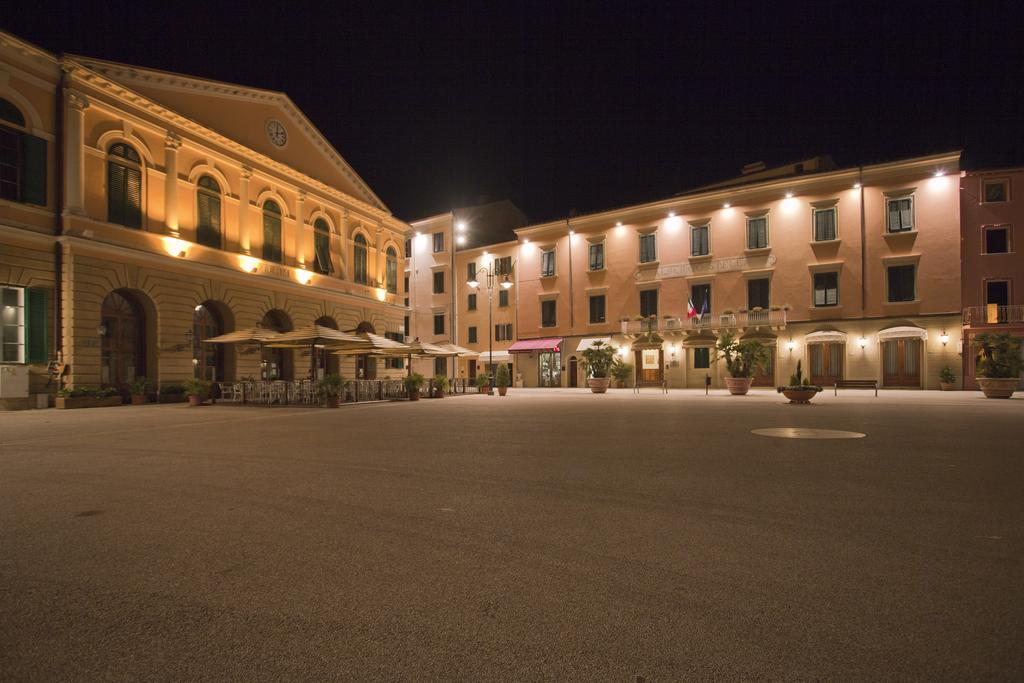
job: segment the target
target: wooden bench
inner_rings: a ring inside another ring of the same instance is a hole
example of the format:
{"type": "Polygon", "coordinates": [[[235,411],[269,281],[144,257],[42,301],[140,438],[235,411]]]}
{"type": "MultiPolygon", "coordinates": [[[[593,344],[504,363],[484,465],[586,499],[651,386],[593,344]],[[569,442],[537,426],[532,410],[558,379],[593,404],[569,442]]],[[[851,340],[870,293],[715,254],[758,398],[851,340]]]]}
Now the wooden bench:
{"type": "Polygon", "coordinates": [[[838,396],[838,388],[863,389],[874,389],[876,398],[878,395],[878,385],[877,380],[871,379],[838,379],[834,386],[835,395],[838,396]]]}

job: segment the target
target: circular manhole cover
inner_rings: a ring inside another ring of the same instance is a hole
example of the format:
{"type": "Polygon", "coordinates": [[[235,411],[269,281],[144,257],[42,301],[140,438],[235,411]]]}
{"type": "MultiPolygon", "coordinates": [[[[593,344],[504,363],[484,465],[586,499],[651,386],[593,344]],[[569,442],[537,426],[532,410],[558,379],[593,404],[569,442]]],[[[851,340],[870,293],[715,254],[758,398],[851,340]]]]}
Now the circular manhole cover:
{"type": "Polygon", "coordinates": [[[801,439],[845,439],[862,438],[867,435],[863,433],[846,431],[806,428],[785,427],[783,428],[768,428],[751,430],[753,434],[771,437],[801,439]]]}

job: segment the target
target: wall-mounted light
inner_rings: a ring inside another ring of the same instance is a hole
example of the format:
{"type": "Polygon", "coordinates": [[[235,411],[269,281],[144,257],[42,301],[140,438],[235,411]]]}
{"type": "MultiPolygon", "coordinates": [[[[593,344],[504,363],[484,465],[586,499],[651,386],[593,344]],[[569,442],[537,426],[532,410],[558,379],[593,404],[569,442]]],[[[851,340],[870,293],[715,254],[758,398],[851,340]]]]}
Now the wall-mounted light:
{"type": "Polygon", "coordinates": [[[622,227],[623,225],[624,224],[620,221],[617,221],[616,223],[616,227],[622,227]]]}
{"type": "Polygon", "coordinates": [[[463,221],[458,221],[456,225],[456,229],[459,231],[465,231],[466,229],[466,223],[463,221]]]}
{"type": "Polygon", "coordinates": [[[384,287],[378,287],[375,289],[376,297],[380,302],[384,302],[386,299],[386,291],[384,287]]]}
{"type": "Polygon", "coordinates": [[[674,218],[676,214],[675,213],[670,211],[668,214],[669,219],[670,218],[674,218]]]}
{"type": "Polygon", "coordinates": [[[944,176],[945,172],[941,169],[934,172],[934,177],[940,177],[944,176]]]}
{"type": "Polygon", "coordinates": [[[311,283],[312,277],[312,273],[304,269],[298,269],[295,273],[296,280],[303,285],[307,285],[311,283]]]}
{"type": "Polygon", "coordinates": [[[461,246],[465,244],[466,242],[466,237],[463,235],[458,235],[456,238],[456,243],[461,246]]]}
{"type": "Polygon", "coordinates": [[[250,273],[255,273],[260,263],[258,259],[248,256],[239,256],[239,262],[240,268],[244,271],[250,273]]]}
{"type": "Polygon", "coordinates": [[[174,237],[164,237],[163,242],[165,250],[169,255],[182,258],[187,256],[189,246],[190,246],[188,242],[174,237]]]}
{"type": "Polygon", "coordinates": [[[791,192],[786,192],[785,197],[785,198],[789,199],[793,198],[794,194],[790,191],[791,192]]]}
{"type": "Polygon", "coordinates": [[[530,243],[530,241],[528,238],[524,238],[522,241],[523,244],[526,245],[530,243]]]}
{"type": "Polygon", "coordinates": [[[787,350],[791,352],[795,350],[796,346],[797,346],[795,341],[789,340],[786,345],[787,350]]]}
{"type": "Polygon", "coordinates": [[[943,331],[939,338],[940,341],[944,347],[949,343],[950,339],[950,335],[945,331],[943,331]]]}
{"type": "Polygon", "coordinates": [[[575,231],[570,229],[568,233],[570,237],[571,237],[575,235],[575,231]]]}
{"type": "Polygon", "coordinates": [[[513,287],[513,283],[509,280],[507,275],[506,275],[500,285],[503,289],[507,290],[513,287]]]}
{"type": "Polygon", "coordinates": [[[722,208],[724,209],[728,209],[731,208],[731,204],[729,202],[725,202],[727,203],[724,203],[722,208]]]}
{"type": "Polygon", "coordinates": [[[97,326],[96,331],[97,335],[101,337],[106,336],[108,331],[107,327],[103,322],[97,326]]]}
{"type": "Polygon", "coordinates": [[[862,185],[858,182],[853,185],[853,189],[857,190],[861,189],[862,185]]]}
{"type": "Polygon", "coordinates": [[[619,350],[620,355],[624,357],[628,356],[629,352],[629,348],[625,346],[621,346],[619,350]]]}
{"type": "Polygon", "coordinates": [[[857,339],[857,343],[860,348],[865,348],[868,342],[868,340],[864,337],[860,337],[857,339]]]}

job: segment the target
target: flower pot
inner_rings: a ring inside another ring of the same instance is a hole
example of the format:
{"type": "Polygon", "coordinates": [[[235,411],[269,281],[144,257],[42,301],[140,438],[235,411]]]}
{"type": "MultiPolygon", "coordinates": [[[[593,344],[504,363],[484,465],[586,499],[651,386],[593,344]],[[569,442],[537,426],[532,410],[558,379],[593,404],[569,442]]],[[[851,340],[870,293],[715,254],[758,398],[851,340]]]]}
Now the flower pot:
{"type": "Polygon", "coordinates": [[[188,402],[190,407],[202,405],[204,397],[197,395],[188,395],[188,402]]]}
{"type": "Polygon", "coordinates": [[[147,403],[147,397],[145,394],[141,394],[137,395],[133,394],[131,397],[131,405],[143,405],[147,403]]]}
{"type": "Polygon", "coordinates": [[[445,393],[441,390],[435,389],[433,393],[433,398],[443,398],[445,397],[445,393]]]}
{"type": "Polygon", "coordinates": [[[818,393],[816,390],[802,389],[787,389],[782,390],[783,395],[792,403],[799,404],[807,404],[818,393]]]}
{"type": "Polygon", "coordinates": [[[590,389],[594,394],[606,393],[610,385],[610,378],[589,378],[587,381],[590,389]]]}
{"type": "Polygon", "coordinates": [[[507,395],[508,387],[499,386],[498,388],[498,392],[499,396],[503,396],[507,395]]]}
{"type": "Polygon", "coordinates": [[[66,397],[58,396],[55,401],[55,407],[58,409],[71,409],[101,407],[109,407],[122,405],[122,400],[120,396],[102,397],[80,396],[82,397],[66,397]]]}
{"type": "Polygon", "coordinates": [[[1010,398],[1017,388],[1019,382],[1019,378],[988,378],[978,377],[977,381],[982,391],[986,398],[1002,398],[1006,399],[1010,398]]]}
{"type": "Polygon", "coordinates": [[[340,396],[327,396],[326,399],[325,404],[327,408],[338,408],[340,404],[340,396]]]}
{"type": "Polygon", "coordinates": [[[940,382],[939,385],[940,391],[953,391],[955,388],[955,383],[950,383],[940,382]]]}
{"type": "Polygon", "coordinates": [[[742,377],[738,378],[728,377],[725,380],[728,389],[731,395],[747,395],[752,383],[752,378],[748,377],[742,377]]]}
{"type": "Polygon", "coordinates": [[[416,401],[420,400],[420,389],[409,389],[408,396],[410,401],[416,401]]]}

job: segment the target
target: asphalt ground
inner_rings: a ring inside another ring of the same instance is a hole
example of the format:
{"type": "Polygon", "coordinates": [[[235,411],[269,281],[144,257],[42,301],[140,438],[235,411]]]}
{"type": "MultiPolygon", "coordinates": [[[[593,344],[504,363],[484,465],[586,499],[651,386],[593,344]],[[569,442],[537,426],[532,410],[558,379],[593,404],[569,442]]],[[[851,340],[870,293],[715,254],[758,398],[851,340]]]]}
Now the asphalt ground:
{"type": "Polygon", "coordinates": [[[0,677],[4,680],[648,680],[747,678],[1021,680],[1024,667],[1024,400],[993,401],[972,393],[908,392],[821,394],[811,406],[788,406],[772,391],[741,398],[692,392],[592,395],[583,391],[512,390],[506,398],[481,396],[347,406],[337,410],[178,405],[0,413],[0,677]],[[861,440],[770,439],[750,431],[777,426],[865,432],[861,440]]]}

